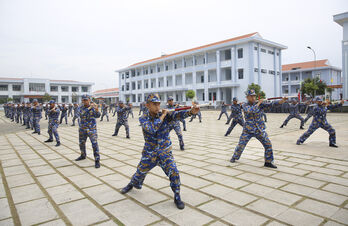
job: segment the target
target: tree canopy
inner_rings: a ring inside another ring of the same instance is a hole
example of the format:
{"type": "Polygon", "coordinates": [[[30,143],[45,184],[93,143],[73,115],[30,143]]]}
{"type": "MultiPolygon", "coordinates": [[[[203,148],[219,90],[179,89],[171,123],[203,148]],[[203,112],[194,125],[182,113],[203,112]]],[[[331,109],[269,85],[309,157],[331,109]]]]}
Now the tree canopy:
{"type": "MultiPolygon", "coordinates": [[[[304,94],[311,95],[309,96],[314,97],[317,95],[324,95],[325,93],[325,89],[327,89],[327,85],[325,81],[320,80],[319,76],[314,78],[306,78],[301,84],[301,93],[304,94]]],[[[330,91],[329,89],[328,91],[330,91]]]]}
{"type": "Polygon", "coordinates": [[[262,91],[260,85],[252,83],[248,85],[248,90],[249,90],[253,89],[255,92],[257,96],[257,98],[261,98],[262,99],[266,98],[266,95],[264,91],[262,91]]]}
{"type": "Polygon", "coordinates": [[[193,99],[195,96],[195,91],[193,90],[188,90],[186,93],[186,98],[191,99],[193,99]]]}

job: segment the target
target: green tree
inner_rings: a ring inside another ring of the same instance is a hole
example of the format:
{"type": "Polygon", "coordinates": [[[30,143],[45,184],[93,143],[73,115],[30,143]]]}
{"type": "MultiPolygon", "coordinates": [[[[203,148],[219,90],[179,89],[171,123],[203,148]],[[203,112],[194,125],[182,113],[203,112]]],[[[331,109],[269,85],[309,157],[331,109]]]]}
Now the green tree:
{"type": "Polygon", "coordinates": [[[43,99],[44,102],[47,102],[51,100],[52,99],[50,95],[47,93],[45,93],[42,99],[43,99]]]}
{"type": "Polygon", "coordinates": [[[189,99],[193,99],[195,96],[195,91],[193,90],[188,90],[186,93],[186,98],[189,99]]]}
{"type": "Polygon", "coordinates": [[[261,90],[261,87],[257,84],[252,83],[248,85],[248,90],[249,90],[253,89],[255,92],[257,96],[257,98],[264,99],[266,98],[266,96],[265,92],[261,90]]]}
{"type": "Polygon", "coordinates": [[[317,95],[324,95],[325,93],[325,89],[327,88],[327,84],[319,78],[317,77],[313,78],[308,78],[304,80],[305,81],[301,83],[301,93],[304,94],[311,95],[309,96],[314,97],[317,95]]]}
{"type": "Polygon", "coordinates": [[[13,98],[9,97],[7,98],[7,102],[9,102],[13,101],[13,98]]]}

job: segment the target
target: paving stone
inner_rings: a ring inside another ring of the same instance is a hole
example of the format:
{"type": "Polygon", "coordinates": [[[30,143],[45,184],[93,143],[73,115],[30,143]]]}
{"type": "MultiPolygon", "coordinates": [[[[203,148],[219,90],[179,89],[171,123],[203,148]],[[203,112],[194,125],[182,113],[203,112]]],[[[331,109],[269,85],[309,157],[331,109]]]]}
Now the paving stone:
{"type": "Polygon", "coordinates": [[[346,224],[347,224],[348,220],[348,210],[344,209],[341,209],[335,213],[331,218],[341,223],[346,224]]]}
{"type": "Polygon", "coordinates": [[[22,225],[32,225],[58,218],[59,217],[58,215],[50,203],[46,198],[42,198],[44,199],[40,199],[23,203],[15,205],[22,225]]]}
{"type": "Polygon", "coordinates": [[[288,209],[288,210],[281,214],[275,217],[279,220],[285,222],[289,224],[296,225],[319,225],[324,220],[321,218],[298,210],[292,209],[288,209]]]}
{"type": "Polygon", "coordinates": [[[324,190],[329,191],[340,194],[347,196],[348,196],[348,187],[340,185],[330,183],[330,184],[327,185],[322,188],[324,190]]]}
{"type": "Polygon", "coordinates": [[[253,210],[270,217],[274,217],[284,212],[288,209],[288,207],[274,202],[263,199],[261,199],[254,202],[252,203],[247,206],[248,209],[253,210]]]}
{"type": "Polygon", "coordinates": [[[300,209],[313,213],[317,215],[323,216],[329,218],[335,213],[339,210],[339,208],[335,206],[320,202],[313,200],[307,199],[303,201],[296,206],[299,210],[300,209]]]}
{"type": "Polygon", "coordinates": [[[100,204],[102,205],[120,200],[126,198],[126,197],[121,194],[117,191],[106,185],[102,184],[92,187],[83,189],[85,192],[100,204]]]}
{"type": "Polygon", "coordinates": [[[109,219],[101,210],[96,207],[93,203],[86,199],[76,201],[60,205],[60,208],[70,221],[73,225],[84,225],[91,224],[109,219]]]}
{"type": "MultiPolygon", "coordinates": [[[[204,203],[212,199],[211,196],[202,193],[202,192],[195,190],[189,188],[185,186],[181,186],[180,188],[180,192],[181,198],[184,202],[189,204],[193,206],[196,206],[202,203],[204,203]]],[[[159,191],[163,192],[170,196],[169,197],[173,198],[173,192],[170,187],[171,186],[167,186],[159,191]]]]}
{"type": "Polygon", "coordinates": [[[40,224],[40,226],[64,226],[66,225],[63,220],[59,219],[51,221],[50,221],[46,223],[40,224]]]}
{"type": "Polygon", "coordinates": [[[316,191],[308,195],[309,197],[323,201],[336,205],[340,205],[347,200],[348,200],[348,197],[346,196],[338,195],[333,193],[320,190],[316,190],[316,191]]]}
{"type": "Polygon", "coordinates": [[[127,225],[145,225],[150,224],[159,220],[160,220],[160,218],[149,211],[143,208],[134,202],[130,200],[123,200],[112,204],[106,205],[105,208],[107,210],[124,224],[127,225]]]}
{"type": "Polygon", "coordinates": [[[182,211],[178,211],[177,214],[174,214],[168,217],[168,219],[179,225],[185,225],[189,226],[194,225],[203,225],[208,223],[213,220],[212,218],[201,213],[196,210],[190,208],[186,208],[182,211]]]}
{"type": "Polygon", "coordinates": [[[8,176],[6,179],[8,184],[10,188],[14,187],[21,186],[34,183],[34,181],[30,175],[26,173],[25,174],[21,174],[12,176],[8,176]]]}
{"type": "Polygon", "coordinates": [[[83,175],[78,175],[69,177],[69,179],[79,187],[82,188],[84,188],[100,184],[102,183],[101,181],[95,178],[94,177],[87,174],[81,174],[83,175]]]}
{"type": "Polygon", "coordinates": [[[256,183],[260,184],[274,188],[278,188],[288,183],[289,182],[282,181],[277,179],[269,178],[271,177],[266,177],[256,181],[256,183]]]}
{"type": "Polygon", "coordinates": [[[1,208],[0,215],[0,220],[3,219],[5,219],[11,217],[11,214],[9,204],[7,198],[4,198],[0,199],[0,210],[1,208]]]}
{"type": "Polygon", "coordinates": [[[58,204],[60,204],[83,198],[84,196],[76,189],[70,184],[64,184],[66,185],[62,185],[54,187],[48,188],[47,191],[54,201],[58,204]]]}
{"type": "Polygon", "coordinates": [[[59,185],[65,184],[69,182],[67,181],[59,175],[57,174],[52,174],[50,175],[42,176],[38,177],[38,179],[40,183],[44,188],[53,187],[59,185]]]}
{"type": "Polygon", "coordinates": [[[311,194],[312,193],[316,192],[317,190],[312,188],[300,185],[294,184],[291,184],[287,185],[281,188],[282,190],[291,192],[302,195],[306,196],[311,194]]]}
{"type": "Polygon", "coordinates": [[[241,209],[232,213],[227,215],[228,216],[223,217],[223,221],[224,220],[234,225],[235,225],[256,226],[265,223],[268,219],[262,216],[255,214],[254,213],[247,210],[241,209]]]}
{"type": "Polygon", "coordinates": [[[23,165],[19,165],[17,166],[13,166],[4,168],[4,170],[5,176],[9,176],[21,174],[26,173],[28,173],[26,169],[23,165]]]}
{"type": "Polygon", "coordinates": [[[13,200],[15,204],[18,203],[24,202],[44,197],[44,195],[40,189],[36,184],[29,184],[31,185],[27,185],[19,187],[18,187],[11,189],[11,193],[13,200]]]}
{"type": "Polygon", "coordinates": [[[301,199],[303,197],[296,195],[292,194],[288,192],[286,192],[279,190],[274,190],[268,194],[267,198],[283,204],[291,206],[293,204],[301,199]]]}
{"type": "Polygon", "coordinates": [[[232,205],[220,200],[214,200],[197,207],[200,209],[219,218],[221,218],[238,210],[239,208],[233,205],[232,205]]]}
{"type": "Polygon", "coordinates": [[[254,184],[250,184],[250,185],[243,187],[241,190],[249,193],[255,195],[264,196],[268,196],[269,193],[275,190],[273,189],[262,185],[254,184]]]}
{"type": "Polygon", "coordinates": [[[46,175],[52,174],[56,173],[54,169],[48,165],[44,165],[40,166],[32,167],[30,169],[32,172],[36,177],[46,175]]]}
{"type": "Polygon", "coordinates": [[[0,220],[0,225],[3,226],[13,226],[14,224],[13,219],[12,218],[8,218],[10,219],[0,220]]]}

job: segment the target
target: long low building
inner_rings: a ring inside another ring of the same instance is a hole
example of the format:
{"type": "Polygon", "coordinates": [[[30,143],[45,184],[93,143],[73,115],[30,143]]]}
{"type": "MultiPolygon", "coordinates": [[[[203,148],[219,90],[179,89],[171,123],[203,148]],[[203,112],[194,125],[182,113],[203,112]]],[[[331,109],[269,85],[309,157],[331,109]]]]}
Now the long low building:
{"type": "Polygon", "coordinates": [[[323,59],[325,60],[321,60],[288,64],[282,66],[282,95],[297,96],[300,89],[301,83],[307,78],[313,78],[317,77],[326,83],[329,87],[333,88],[332,98],[336,100],[341,99],[343,92],[342,86],[343,84],[343,80],[340,68],[332,66],[327,59],[323,59]]]}
{"type": "Polygon", "coordinates": [[[16,103],[30,101],[37,98],[39,102],[43,102],[43,98],[46,93],[54,100],[60,103],[64,103],[81,102],[81,96],[85,94],[91,94],[94,83],[88,82],[82,82],[70,80],[52,80],[48,79],[26,78],[0,78],[0,100],[2,103],[7,101],[8,97],[14,100],[12,101],[16,103]]]}
{"type": "Polygon", "coordinates": [[[244,101],[245,97],[245,92],[249,84],[254,83],[260,85],[268,97],[280,96],[282,92],[281,89],[281,51],[288,47],[262,38],[258,32],[249,34],[178,52],[140,62],[118,70],[120,93],[120,100],[128,100],[136,105],[143,101],[148,93],[155,92],[159,93],[162,101],[166,101],[168,96],[173,96],[174,100],[185,103],[187,90],[195,90],[197,100],[201,103],[214,101],[218,103],[222,101],[229,103],[234,96],[244,101]]]}
{"type": "Polygon", "coordinates": [[[110,89],[105,89],[97,90],[93,92],[93,97],[98,100],[107,104],[113,104],[118,102],[119,100],[119,88],[108,88],[110,89]]]}

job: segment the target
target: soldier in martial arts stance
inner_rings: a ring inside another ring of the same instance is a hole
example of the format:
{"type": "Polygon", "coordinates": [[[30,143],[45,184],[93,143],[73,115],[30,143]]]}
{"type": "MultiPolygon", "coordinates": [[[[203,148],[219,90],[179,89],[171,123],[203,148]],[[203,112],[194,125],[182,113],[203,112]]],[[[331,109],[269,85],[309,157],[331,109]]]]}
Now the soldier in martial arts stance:
{"type": "Polygon", "coordinates": [[[268,137],[268,135],[265,130],[266,128],[264,121],[262,119],[262,112],[265,108],[269,108],[276,104],[283,103],[285,99],[278,101],[270,103],[263,103],[263,99],[259,100],[256,104],[256,95],[254,90],[248,90],[246,93],[248,102],[243,104],[242,107],[244,113],[245,121],[244,128],[243,126],[243,131],[240,137],[239,142],[230,161],[232,163],[239,159],[245,147],[251,138],[254,137],[261,142],[265,149],[265,162],[264,166],[271,168],[277,168],[273,163],[273,151],[271,142],[268,137]]]}
{"type": "Polygon", "coordinates": [[[190,111],[177,111],[169,113],[167,109],[163,109],[160,113],[160,99],[158,94],[150,94],[147,99],[146,107],[148,108],[148,112],[144,113],[139,119],[141,124],[145,142],[141,159],[136,171],[128,185],[122,189],[121,193],[124,194],[130,191],[134,187],[141,190],[146,174],[153,168],[158,165],[161,167],[170,180],[170,184],[171,188],[174,193],[174,202],[178,209],[184,209],[185,205],[180,196],[180,179],[178,170],[172,154],[172,150],[171,141],[169,135],[171,127],[170,122],[181,118],[185,118],[198,113],[199,107],[194,106],[190,111]]]}
{"type": "Polygon", "coordinates": [[[287,125],[287,124],[292,118],[296,118],[300,120],[301,122],[300,129],[304,129],[303,126],[305,122],[302,116],[300,115],[299,108],[301,105],[305,105],[306,104],[299,103],[298,104],[296,100],[293,100],[291,104],[289,106],[289,112],[290,114],[283,123],[280,127],[281,128],[282,128],[287,125]]]}
{"type": "Polygon", "coordinates": [[[321,128],[325,130],[329,133],[329,146],[332,147],[338,147],[336,144],[336,135],[335,130],[328,122],[326,118],[327,110],[331,110],[342,106],[344,102],[344,100],[340,101],[342,102],[338,104],[329,104],[329,102],[325,103],[324,103],[320,97],[315,98],[317,105],[313,110],[313,119],[307,131],[298,139],[296,144],[299,145],[303,143],[311,135],[319,128],[321,128]]]}
{"type": "Polygon", "coordinates": [[[128,116],[128,112],[131,107],[131,105],[126,105],[121,101],[119,101],[119,106],[117,106],[115,111],[117,114],[117,120],[115,128],[115,131],[113,135],[111,136],[117,136],[120,128],[123,125],[125,127],[126,133],[126,138],[130,139],[129,133],[128,116]]]}
{"type": "Polygon", "coordinates": [[[228,136],[236,125],[239,124],[243,127],[244,127],[244,121],[242,112],[242,108],[241,104],[238,103],[238,100],[235,96],[233,99],[233,104],[231,105],[231,109],[232,111],[230,117],[233,118],[232,122],[227,131],[225,135],[226,136],[228,136]]]}
{"type": "MultiPolygon", "coordinates": [[[[170,122],[171,130],[174,129],[174,130],[178,137],[180,148],[180,150],[184,150],[184,146],[183,137],[180,125],[180,121],[178,120],[174,120],[170,122]]],[[[167,100],[167,109],[174,109],[178,107],[175,104],[174,106],[173,97],[169,96],[167,100]]]]}
{"type": "Polygon", "coordinates": [[[225,114],[227,118],[227,121],[229,117],[227,113],[227,108],[228,104],[227,106],[223,101],[221,105],[221,110],[220,114],[218,118],[218,120],[220,120],[222,115],[225,114]]]}

